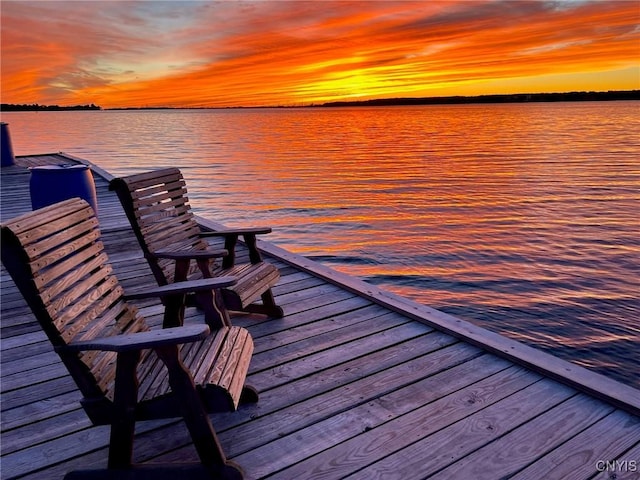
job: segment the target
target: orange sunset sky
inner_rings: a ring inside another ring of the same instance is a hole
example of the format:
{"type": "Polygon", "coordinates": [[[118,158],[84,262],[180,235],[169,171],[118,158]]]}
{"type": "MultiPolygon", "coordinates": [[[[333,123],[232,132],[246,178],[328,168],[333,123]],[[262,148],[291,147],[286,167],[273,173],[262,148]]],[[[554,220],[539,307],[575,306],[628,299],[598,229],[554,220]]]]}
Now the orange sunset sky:
{"type": "Polygon", "coordinates": [[[96,103],[104,108],[158,106],[214,106],[303,105],[330,101],[379,98],[579,91],[627,90],[640,88],[640,1],[529,0],[405,1],[224,1],[218,2],[170,1],[1,1],[1,103],[31,103],[69,105],[96,103]]]}

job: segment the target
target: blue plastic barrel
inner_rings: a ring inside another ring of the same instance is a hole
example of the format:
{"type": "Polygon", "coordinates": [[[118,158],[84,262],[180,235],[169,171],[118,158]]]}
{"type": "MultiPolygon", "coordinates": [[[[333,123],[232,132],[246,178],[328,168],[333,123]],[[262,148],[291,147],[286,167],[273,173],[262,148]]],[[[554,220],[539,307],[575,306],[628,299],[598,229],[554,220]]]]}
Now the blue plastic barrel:
{"type": "Polygon", "coordinates": [[[79,197],[87,201],[93,208],[97,215],[97,198],[94,180],[91,171],[88,166],[76,164],[62,164],[41,166],[31,168],[30,187],[31,202],[33,210],[75,197],[79,197]]]}
{"type": "Polygon", "coordinates": [[[14,165],[15,161],[11,140],[8,127],[8,124],[4,122],[0,122],[0,138],[1,160],[1,166],[3,167],[10,166],[14,165]]]}

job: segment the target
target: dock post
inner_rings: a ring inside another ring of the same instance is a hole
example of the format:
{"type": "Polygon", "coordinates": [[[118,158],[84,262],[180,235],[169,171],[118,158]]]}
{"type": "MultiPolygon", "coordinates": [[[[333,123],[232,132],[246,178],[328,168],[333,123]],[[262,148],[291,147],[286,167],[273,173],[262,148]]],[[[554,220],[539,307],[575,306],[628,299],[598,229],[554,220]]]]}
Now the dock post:
{"type": "Polygon", "coordinates": [[[8,127],[8,124],[4,122],[0,122],[1,135],[0,139],[1,155],[1,167],[11,166],[15,164],[15,159],[8,127]]]}

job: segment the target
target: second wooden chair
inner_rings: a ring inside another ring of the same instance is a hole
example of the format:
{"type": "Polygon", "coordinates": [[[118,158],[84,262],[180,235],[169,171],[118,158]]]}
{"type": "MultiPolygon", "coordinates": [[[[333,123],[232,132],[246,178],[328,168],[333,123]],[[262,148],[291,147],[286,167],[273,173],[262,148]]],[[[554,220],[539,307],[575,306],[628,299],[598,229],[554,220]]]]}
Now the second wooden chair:
{"type": "Polygon", "coordinates": [[[213,297],[205,305],[201,300],[197,305],[204,308],[209,324],[230,325],[228,310],[265,314],[274,318],[283,317],[283,310],[275,302],[271,289],[279,280],[279,271],[275,266],[262,260],[255,236],[271,232],[270,228],[227,229],[214,231],[202,231],[191,210],[188,199],[186,184],[179,168],[167,168],[115,179],[110,182],[110,189],[116,191],[157,282],[162,285],[180,281],[221,276],[234,276],[237,284],[221,290],[221,299],[213,297]],[[249,263],[236,263],[236,245],[241,235],[249,251],[249,263]],[[224,249],[214,249],[204,240],[205,236],[224,237],[224,249]]]}

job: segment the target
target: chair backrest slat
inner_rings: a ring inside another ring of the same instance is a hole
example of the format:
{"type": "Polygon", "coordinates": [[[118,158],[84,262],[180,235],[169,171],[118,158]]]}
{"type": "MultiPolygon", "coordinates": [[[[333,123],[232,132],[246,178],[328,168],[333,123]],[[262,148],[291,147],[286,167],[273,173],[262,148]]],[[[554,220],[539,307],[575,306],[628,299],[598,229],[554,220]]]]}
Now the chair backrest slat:
{"type": "Polygon", "coordinates": [[[179,179],[176,175],[176,177],[164,177],[157,185],[149,186],[143,186],[133,192],[132,197],[136,205],[148,203],[148,197],[166,198],[182,196],[187,194],[186,183],[183,179],[179,179]]]}
{"type": "MultiPolygon", "coordinates": [[[[47,230],[61,233],[53,234],[47,237],[43,235],[40,240],[30,243],[26,249],[31,258],[38,258],[38,262],[35,265],[39,270],[47,266],[44,262],[46,257],[44,252],[50,251],[63,244],[68,248],[79,248],[97,239],[99,234],[96,228],[98,225],[97,219],[80,220],[77,224],[70,227],[64,227],[75,219],[71,217],[67,219],[62,219],[47,225],[47,230]],[[60,231],[61,228],[66,230],[60,231]],[[75,242],[71,242],[75,239],[75,242]]],[[[39,227],[44,229],[41,234],[47,234],[43,227],[39,227]]],[[[50,261],[55,262],[56,258],[51,258],[50,261]]]]}
{"type": "Polygon", "coordinates": [[[80,298],[63,311],[57,312],[55,324],[61,331],[63,337],[67,343],[75,339],[80,340],[87,340],[92,338],[85,334],[86,330],[91,323],[97,321],[101,316],[109,311],[109,307],[115,302],[122,297],[123,292],[119,285],[116,289],[117,281],[112,280],[116,277],[110,277],[108,281],[94,286],[92,289],[86,291],[86,295],[80,298]]]}
{"type": "Polygon", "coordinates": [[[93,351],[78,353],[65,350],[64,346],[74,340],[86,340],[149,329],[135,308],[128,305],[123,299],[123,291],[107,260],[94,211],[86,201],[75,198],[25,214],[2,225],[2,261],[75,380],[85,397],[105,396],[111,399],[115,367],[114,353],[93,351]]]}
{"type": "Polygon", "coordinates": [[[183,219],[176,218],[168,220],[158,219],[152,223],[145,222],[142,230],[149,245],[155,252],[172,243],[178,242],[191,244],[196,247],[203,243],[199,238],[199,227],[183,221],[183,219]]]}
{"type": "MultiPolygon", "coordinates": [[[[158,259],[153,256],[154,252],[183,250],[204,250],[210,247],[200,236],[200,229],[190,208],[185,180],[178,168],[168,168],[115,179],[111,182],[110,189],[116,190],[140,244],[147,258],[158,283],[162,285],[173,282],[175,270],[175,262],[158,259]]],[[[194,263],[190,268],[194,271],[198,269],[194,263]]]]}
{"type": "Polygon", "coordinates": [[[24,239],[24,245],[28,245],[29,232],[39,231],[52,233],[56,231],[55,222],[62,219],[77,215],[82,218],[87,214],[83,209],[79,210],[72,200],[45,207],[39,210],[41,215],[32,216],[30,212],[15,218],[11,222],[13,234],[24,239]]]}
{"type": "Polygon", "coordinates": [[[176,182],[177,181],[183,180],[180,170],[174,167],[172,168],[167,168],[159,170],[150,171],[127,177],[128,181],[127,182],[133,190],[139,190],[150,187],[150,186],[176,182]]]}
{"type": "MultiPolygon", "coordinates": [[[[137,317],[137,309],[129,306],[123,302],[119,302],[101,320],[100,324],[95,324],[91,326],[91,331],[88,331],[86,337],[90,338],[107,337],[121,332],[134,333],[147,330],[147,326],[143,323],[136,321],[137,317]]],[[[109,371],[113,368],[115,357],[108,352],[94,351],[81,352],[81,357],[83,362],[90,367],[96,378],[99,385],[109,385],[113,379],[112,375],[116,372],[109,371]]]]}
{"type": "MultiPolygon", "coordinates": [[[[34,275],[34,281],[37,287],[41,289],[41,296],[46,300],[50,300],[59,295],[61,291],[66,290],[73,283],[75,283],[77,276],[86,275],[99,268],[103,265],[107,258],[102,249],[102,244],[96,243],[83,250],[76,250],[76,255],[70,257],[56,265],[48,269],[44,270],[36,267],[34,262],[31,264],[34,275]]],[[[49,260],[45,258],[45,262],[49,260]]]]}
{"type": "Polygon", "coordinates": [[[146,203],[137,202],[137,214],[141,221],[155,221],[159,218],[175,217],[188,211],[188,199],[184,197],[180,198],[169,198],[158,201],[151,199],[146,203]]]}

